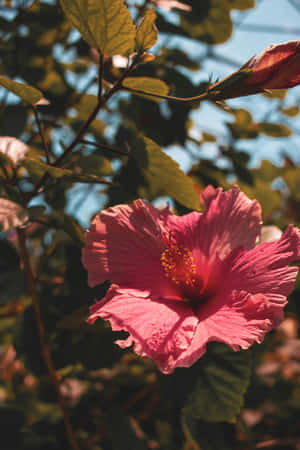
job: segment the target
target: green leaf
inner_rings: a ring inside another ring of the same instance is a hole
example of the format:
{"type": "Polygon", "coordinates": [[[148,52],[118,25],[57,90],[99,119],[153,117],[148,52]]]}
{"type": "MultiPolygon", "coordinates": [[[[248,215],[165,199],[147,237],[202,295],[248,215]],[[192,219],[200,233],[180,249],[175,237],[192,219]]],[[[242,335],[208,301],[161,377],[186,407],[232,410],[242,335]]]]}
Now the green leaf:
{"type": "Polygon", "coordinates": [[[230,6],[228,1],[220,0],[211,0],[208,2],[201,1],[193,2],[193,6],[192,13],[188,14],[181,14],[181,25],[186,33],[192,38],[211,44],[223,43],[231,36],[232,30],[232,24],[230,16],[230,6]]]}
{"type": "Polygon", "coordinates": [[[281,168],[280,168],[269,161],[267,160],[262,160],[259,168],[257,168],[253,169],[253,172],[257,178],[259,178],[270,183],[276,178],[280,176],[281,174],[281,168]]]}
{"type": "Polygon", "coordinates": [[[238,109],[233,112],[235,119],[234,123],[227,123],[227,125],[231,131],[234,138],[239,139],[253,139],[257,137],[258,133],[258,129],[257,125],[253,120],[252,115],[247,110],[243,109],[238,109]]]}
{"type": "Polygon", "coordinates": [[[256,7],[255,6],[255,0],[229,0],[232,8],[240,10],[245,10],[256,7]]]}
{"type": "Polygon", "coordinates": [[[157,29],[155,25],[156,14],[154,9],[148,9],[140,25],[138,26],[136,34],[136,51],[141,54],[142,53],[154,46],[157,41],[158,35],[157,29]]]}
{"type": "Polygon", "coordinates": [[[299,168],[288,168],[286,169],[285,169],[282,176],[288,187],[290,191],[291,195],[291,197],[297,201],[300,201],[300,173],[299,168]]]}
{"type": "Polygon", "coordinates": [[[15,228],[20,226],[25,223],[28,219],[28,214],[27,210],[20,205],[16,203],[6,199],[0,197],[0,231],[7,231],[15,228]]]}
{"type": "Polygon", "coordinates": [[[63,228],[66,233],[72,238],[75,243],[81,246],[85,245],[84,244],[84,237],[83,230],[79,223],[71,216],[61,211],[54,211],[50,217],[50,224],[54,224],[56,226],[63,228]]]}
{"type": "Polygon", "coordinates": [[[291,135],[292,133],[291,131],[286,125],[282,124],[277,124],[265,122],[261,122],[257,124],[260,131],[268,136],[273,137],[279,138],[282,137],[287,137],[291,135]]]}
{"type": "Polygon", "coordinates": [[[107,181],[94,175],[86,174],[82,173],[77,173],[74,171],[67,169],[60,168],[48,165],[42,161],[36,159],[30,158],[26,158],[23,163],[23,165],[33,177],[39,178],[47,173],[53,178],[63,178],[68,181],[74,182],[102,184],[103,183],[108,183],[107,181]]]}
{"type": "Polygon", "coordinates": [[[294,105],[286,108],[279,108],[280,112],[290,117],[294,117],[298,115],[300,111],[300,108],[298,106],[294,105]]]}
{"type": "Polygon", "coordinates": [[[185,413],[195,419],[201,419],[210,422],[234,422],[243,404],[243,398],[248,386],[251,373],[251,360],[249,351],[243,351],[235,352],[225,345],[221,344],[212,344],[207,353],[201,360],[201,368],[199,367],[199,377],[193,390],[189,394],[184,410],[185,413]]]}
{"type": "Polygon", "coordinates": [[[9,242],[5,240],[1,240],[0,243],[0,304],[16,300],[25,292],[26,287],[26,283],[24,273],[20,268],[20,264],[19,257],[16,250],[9,242]]]}
{"type": "Polygon", "coordinates": [[[126,88],[129,88],[131,93],[138,95],[157,102],[161,101],[162,99],[151,96],[147,96],[147,92],[152,94],[156,94],[166,96],[169,92],[169,88],[167,84],[163,81],[158,79],[147,77],[128,77],[123,81],[122,86],[126,88]],[[144,91],[142,92],[134,92],[135,89],[139,91],[144,91]]]}
{"type": "Polygon", "coordinates": [[[32,105],[36,104],[43,96],[42,92],[37,89],[33,87],[19,82],[13,81],[5,77],[1,76],[0,77],[0,85],[16,95],[24,101],[29,104],[32,105]]]}
{"type": "Polygon", "coordinates": [[[96,48],[103,54],[110,56],[119,54],[124,55],[128,55],[133,52],[135,45],[135,39],[136,31],[130,13],[122,0],[61,0],[61,4],[65,14],[72,24],[82,35],[89,45],[96,48]]]}
{"type": "Polygon", "coordinates": [[[113,175],[113,168],[110,160],[95,152],[90,155],[80,155],[74,164],[75,167],[80,167],[83,172],[90,175],[103,176],[109,176],[113,175]]]}
{"type": "MultiPolygon", "coordinates": [[[[132,155],[141,171],[143,178],[145,179],[150,197],[154,198],[160,195],[166,195],[173,198],[183,205],[190,209],[199,209],[199,198],[194,189],[192,180],[179,168],[178,164],[162,151],[162,150],[155,142],[148,138],[144,137],[140,137],[136,142],[132,149],[132,155]]],[[[141,189],[139,194],[144,194],[141,189]]]]}
{"type": "Polygon", "coordinates": [[[204,132],[202,132],[202,141],[205,142],[216,142],[217,140],[215,136],[210,133],[204,132]]]}

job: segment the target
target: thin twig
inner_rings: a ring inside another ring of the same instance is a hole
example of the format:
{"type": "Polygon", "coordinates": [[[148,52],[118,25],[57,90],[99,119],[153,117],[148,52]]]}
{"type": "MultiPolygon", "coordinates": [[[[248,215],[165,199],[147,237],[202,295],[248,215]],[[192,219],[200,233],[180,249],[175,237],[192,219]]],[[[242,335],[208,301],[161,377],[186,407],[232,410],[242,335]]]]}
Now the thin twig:
{"type": "Polygon", "coordinates": [[[104,59],[103,54],[104,53],[100,52],[99,60],[98,81],[98,101],[101,101],[102,93],[102,83],[104,71],[104,59]]]}
{"type": "Polygon", "coordinates": [[[96,147],[102,148],[105,150],[121,155],[125,156],[129,156],[129,152],[124,151],[119,149],[116,149],[105,144],[99,143],[84,139],[83,139],[79,142],[88,145],[92,145],[96,147]]]}
{"type": "Polygon", "coordinates": [[[19,228],[17,231],[21,259],[23,264],[28,286],[28,291],[32,301],[36,319],[40,343],[41,353],[44,362],[47,368],[50,380],[57,394],[57,400],[62,412],[67,437],[72,450],[81,450],[77,442],[71,425],[70,416],[60,389],[60,381],[55,371],[49,347],[47,346],[45,329],[42,318],[38,293],[36,288],[35,279],[28,251],[26,245],[26,235],[24,229],[19,228]]]}
{"type": "Polygon", "coordinates": [[[48,164],[51,164],[50,155],[48,145],[46,140],[45,135],[40,119],[39,120],[38,112],[35,106],[33,105],[32,107],[37,125],[39,130],[39,134],[40,134],[45,152],[46,160],[48,164]]]}
{"type": "Polygon", "coordinates": [[[99,111],[116,92],[122,88],[122,82],[128,75],[136,66],[138,62],[138,58],[134,58],[131,64],[123,73],[119,80],[116,81],[112,87],[106,94],[101,97],[96,106],[85,123],[82,126],[77,135],[61,156],[58,158],[54,164],[57,167],[59,167],[63,161],[69,154],[78,143],[87,130],[89,126],[96,117],[99,111]]]}
{"type": "Polygon", "coordinates": [[[148,96],[161,99],[176,101],[181,102],[186,102],[199,101],[205,100],[210,98],[208,93],[206,92],[202,94],[196,96],[190,97],[178,97],[174,96],[162,95],[145,91],[139,89],[123,86],[121,86],[121,89],[130,92],[141,95],[148,96]]]}
{"type": "MultiPolygon", "coordinates": [[[[66,158],[72,151],[80,141],[83,136],[87,131],[90,125],[96,117],[101,108],[106,105],[108,101],[117,91],[121,90],[123,80],[134,70],[137,65],[139,61],[139,56],[136,56],[133,60],[129,67],[125,70],[119,80],[117,80],[109,91],[98,100],[97,104],[90,114],[86,122],[84,123],[71,143],[65,150],[61,156],[57,158],[53,165],[55,167],[60,167],[66,158]]],[[[33,190],[27,197],[27,203],[39,192],[41,188],[49,178],[49,174],[45,173],[41,178],[33,190]]]]}

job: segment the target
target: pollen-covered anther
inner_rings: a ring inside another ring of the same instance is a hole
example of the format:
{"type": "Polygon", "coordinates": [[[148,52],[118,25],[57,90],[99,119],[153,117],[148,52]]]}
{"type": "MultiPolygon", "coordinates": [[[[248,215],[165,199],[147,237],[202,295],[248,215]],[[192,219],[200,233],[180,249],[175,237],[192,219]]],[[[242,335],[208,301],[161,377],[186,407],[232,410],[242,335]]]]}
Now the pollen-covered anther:
{"type": "Polygon", "coordinates": [[[196,267],[193,256],[188,248],[184,248],[177,244],[172,243],[165,249],[160,258],[163,269],[166,277],[170,279],[175,285],[183,284],[187,286],[193,286],[196,280],[195,278],[196,272],[196,267]]]}

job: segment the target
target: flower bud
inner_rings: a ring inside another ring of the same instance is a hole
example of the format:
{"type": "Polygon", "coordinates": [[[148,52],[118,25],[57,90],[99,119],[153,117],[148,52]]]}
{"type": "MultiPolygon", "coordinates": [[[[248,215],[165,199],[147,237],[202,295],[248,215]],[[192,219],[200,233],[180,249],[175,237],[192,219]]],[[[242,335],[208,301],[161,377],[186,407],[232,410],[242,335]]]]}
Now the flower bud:
{"type": "Polygon", "coordinates": [[[251,69],[252,71],[246,82],[247,85],[257,85],[264,89],[283,89],[293,87],[300,83],[300,40],[296,40],[276,45],[271,45],[264,50],[261,54],[252,58],[244,67],[244,69],[251,69]]]}

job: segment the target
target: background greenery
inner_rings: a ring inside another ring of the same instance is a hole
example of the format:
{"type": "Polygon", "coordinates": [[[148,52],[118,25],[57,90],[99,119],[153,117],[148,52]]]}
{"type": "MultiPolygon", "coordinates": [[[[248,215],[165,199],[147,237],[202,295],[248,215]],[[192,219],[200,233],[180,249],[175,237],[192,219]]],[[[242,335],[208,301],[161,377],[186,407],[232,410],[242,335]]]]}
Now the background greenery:
{"type": "MultiPolygon", "coordinates": [[[[30,102],[35,92],[29,92],[29,101],[22,101],[5,88],[0,91],[0,135],[16,137],[31,146],[26,158],[17,169],[7,158],[0,161],[14,182],[10,183],[2,170],[0,176],[1,196],[26,207],[31,220],[26,229],[27,243],[32,260],[47,342],[60,383],[61,396],[68,410],[79,448],[92,450],[171,449],[197,450],[250,449],[255,448],[300,449],[300,396],[299,283],[289,299],[285,321],[260,344],[245,352],[233,353],[224,345],[210,344],[206,355],[190,369],[177,369],[173,375],[165,376],[159,373],[152,361],[142,359],[113,345],[118,333],[112,333],[108,325],[99,321],[93,326],[85,324],[89,305],[106,293],[107,285],[91,289],[87,287],[86,274],[80,262],[84,228],[91,218],[88,212],[142,197],[161,205],[167,197],[179,215],[199,207],[198,195],[207,184],[229,188],[236,182],[245,193],[261,202],[265,224],[284,228],[290,223],[300,226],[300,180],[299,157],[287,138],[297,134],[298,99],[282,91],[276,91],[265,96],[210,106],[211,123],[200,130],[195,125],[208,106],[198,101],[182,103],[117,92],[99,113],[83,138],[65,158],[63,168],[49,167],[44,157],[44,147],[30,102]],[[282,158],[274,163],[273,155],[253,167],[253,157],[270,137],[283,143],[282,158]],[[187,178],[172,157],[185,153],[189,168],[187,178]],[[39,196],[35,187],[46,171],[45,190],[39,196]]],[[[98,55],[91,51],[91,38],[73,18],[85,39],[70,25],[58,1],[7,0],[1,5],[0,28],[1,76],[34,86],[50,101],[49,105],[36,107],[43,127],[51,161],[56,160],[71,143],[97,103],[98,55]]],[[[40,351],[40,338],[18,251],[16,233],[13,229],[0,235],[0,326],[1,346],[0,369],[0,412],[1,450],[69,449],[61,408],[40,351]]],[[[137,66],[126,81],[126,86],[181,97],[196,96],[206,88],[208,81],[205,65],[209,59],[221,64],[218,45],[230,39],[233,31],[233,13],[248,14],[255,6],[254,0],[185,0],[193,9],[193,13],[177,10],[168,12],[151,2],[128,0],[127,6],[137,24],[150,6],[155,7],[159,37],[157,45],[149,52],[156,56],[137,66]]],[[[106,56],[103,77],[111,84],[125,73],[113,56],[106,56]]],[[[125,53],[129,47],[121,41],[103,48],[106,54],[125,53]]],[[[62,1],[68,16],[75,3],[62,1]]],[[[102,29],[97,21],[94,31],[102,29]]],[[[156,41],[152,35],[149,47],[156,41]]]]}

